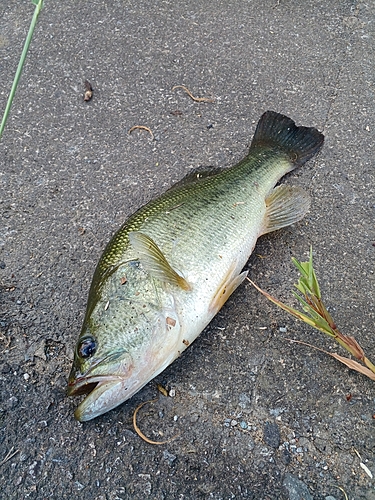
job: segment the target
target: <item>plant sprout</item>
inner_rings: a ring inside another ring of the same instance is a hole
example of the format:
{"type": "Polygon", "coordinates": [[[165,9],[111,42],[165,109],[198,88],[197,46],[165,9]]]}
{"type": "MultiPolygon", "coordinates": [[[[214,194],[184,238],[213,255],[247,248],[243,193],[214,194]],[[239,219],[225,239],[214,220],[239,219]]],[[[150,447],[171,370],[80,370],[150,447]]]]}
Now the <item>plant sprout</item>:
{"type": "Polygon", "coordinates": [[[337,342],[361,363],[334,353],[324,352],[343,363],[350,368],[355,370],[365,375],[375,381],[375,365],[366,357],[362,348],[354,337],[341,333],[324,304],[321,298],[321,294],[320,289],[313,265],[312,250],[310,247],[310,256],[308,262],[300,262],[296,259],[292,257],[292,261],[297,268],[300,274],[298,282],[295,286],[298,292],[293,291],[293,293],[301,305],[303,312],[288,306],[261,289],[249,279],[253,286],[272,302],[300,320],[333,338],[337,342]]]}

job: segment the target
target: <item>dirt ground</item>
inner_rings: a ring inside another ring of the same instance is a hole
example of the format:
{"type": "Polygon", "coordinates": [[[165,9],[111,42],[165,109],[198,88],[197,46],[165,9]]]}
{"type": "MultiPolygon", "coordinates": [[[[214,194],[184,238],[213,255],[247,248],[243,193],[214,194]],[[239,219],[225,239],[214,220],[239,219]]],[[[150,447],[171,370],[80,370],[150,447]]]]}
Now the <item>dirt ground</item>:
{"type": "MultiPolygon", "coordinates": [[[[123,499],[202,499],[375,500],[375,488],[375,392],[374,382],[352,371],[321,352],[287,341],[290,337],[345,354],[320,334],[297,322],[263,298],[248,282],[240,287],[194,344],[173,364],[124,405],[86,424],[78,423],[72,415],[80,399],[66,397],[67,379],[94,269],[106,242],[128,215],[197,166],[231,166],[245,155],[259,116],[268,108],[289,115],[300,125],[315,126],[326,134],[325,146],[319,156],[288,177],[287,183],[304,187],[312,195],[311,211],[301,223],[260,239],[248,264],[250,278],[280,299],[294,304],[290,291],[298,276],[290,257],[306,260],[311,244],[325,302],[344,333],[354,335],[374,362],[375,354],[374,317],[375,198],[374,139],[375,107],[375,1],[291,0],[206,1],[174,2],[167,0],[46,2],[42,11],[0,149],[0,381],[0,455],[1,499],[52,499],[112,500],[123,499]],[[148,445],[134,431],[131,416],[140,403],[157,397],[159,402],[140,409],[138,423],[144,433],[155,441],[180,435],[163,446],[148,445]],[[194,95],[215,98],[215,103],[194,102],[182,89],[172,90],[173,85],[186,85],[194,95]],[[95,91],[91,101],[83,102],[84,80],[89,79],[95,91]],[[173,398],[158,394],[156,382],[172,390],[173,398]],[[127,131],[134,125],[150,126],[155,140],[144,130],[127,131]]],[[[12,0],[0,4],[0,107],[3,111],[33,11],[32,3],[12,0]]]]}

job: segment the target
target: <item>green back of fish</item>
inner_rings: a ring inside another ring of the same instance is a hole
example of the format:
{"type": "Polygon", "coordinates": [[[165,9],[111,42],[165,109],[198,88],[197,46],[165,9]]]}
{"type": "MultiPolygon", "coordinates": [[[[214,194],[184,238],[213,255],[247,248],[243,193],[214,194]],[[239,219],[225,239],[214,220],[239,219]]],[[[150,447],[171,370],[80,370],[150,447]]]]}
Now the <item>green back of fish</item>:
{"type": "Polygon", "coordinates": [[[201,260],[209,259],[214,245],[218,248],[226,248],[229,241],[235,241],[261,214],[265,209],[264,200],[281,177],[286,173],[301,165],[315,154],[320,148],[323,142],[323,137],[315,128],[296,127],[293,121],[286,117],[273,112],[266,112],[259,121],[248,155],[235,166],[221,170],[195,171],[159,197],[145,205],[132,215],[116,233],[106,247],[96,269],[90,293],[89,302],[93,304],[99,299],[101,285],[121,263],[129,259],[132,255],[128,235],[132,231],[141,231],[163,246],[162,251],[178,268],[183,258],[189,260],[189,255],[200,253],[201,260]]]}

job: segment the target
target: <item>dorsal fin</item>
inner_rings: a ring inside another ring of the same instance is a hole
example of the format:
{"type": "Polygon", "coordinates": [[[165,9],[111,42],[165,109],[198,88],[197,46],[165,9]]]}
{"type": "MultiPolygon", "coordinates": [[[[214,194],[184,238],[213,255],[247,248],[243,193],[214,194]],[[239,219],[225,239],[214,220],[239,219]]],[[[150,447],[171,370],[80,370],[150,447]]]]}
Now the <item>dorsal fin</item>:
{"type": "Polygon", "coordinates": [[[130,243],[136,252],[141,263],[149,274],[155,278],[163,282],[175,285],[187,291],[191,290],[191,287],[188,282],[173,269],[162,252],[154,241],[154,240],[143,233],[137,231],[133,231],[128,234],[130,243]]]}
{"type": "Polygon", "coordinates": [[[204,167],[198,167],[190,172],[184,177],[179,181],[171,186],[168,191],[174,190],[174,189],[179,187],[197,183],[201,180],[211,177],[215,176],[224,170],[223,168],[206,166],[204,167]]]}
{"type": "Polygon", "coordinates": [[[297,168],[306,162],[320,150],[324,141],[324,135],[319,132],[316,128],[310,127],[296,126],[294,121],[284,115],[271,111],[267,111],[261,117],[258,123],[250,148],[250,152],[254,149],[262,147],[271,147],[279,150],[283,152],[290,158],[293,168],[297,168]]]}

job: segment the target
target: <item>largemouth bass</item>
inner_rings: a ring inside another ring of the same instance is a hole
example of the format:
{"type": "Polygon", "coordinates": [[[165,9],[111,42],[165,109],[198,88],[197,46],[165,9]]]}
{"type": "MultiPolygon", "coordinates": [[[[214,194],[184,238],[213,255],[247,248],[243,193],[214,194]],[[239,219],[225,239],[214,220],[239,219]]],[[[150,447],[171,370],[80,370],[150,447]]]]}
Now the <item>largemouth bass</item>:
{"type": "Polygon", "coordinates": [[[176,359],[196,338],[248,274],[241,272],[251,253],[259,236],[294,223],[302,218],[310,207],[310,197],[298,187],[276,184],[288,172],[303,164],[319,151],[325,138],[316,128],[298,127],[290,118],[268,110],[259,120],[248,155],[235,166],[221,170],[195,171],[158,198],[145,205],[129,218],[108,243],[95,271],[89,294],[86,314],[76,348],[68,385],[68,395],[88,394],[75,411],[75,417],[81,421],[90,420],[114,408],[132,396],[176,359]]]}

